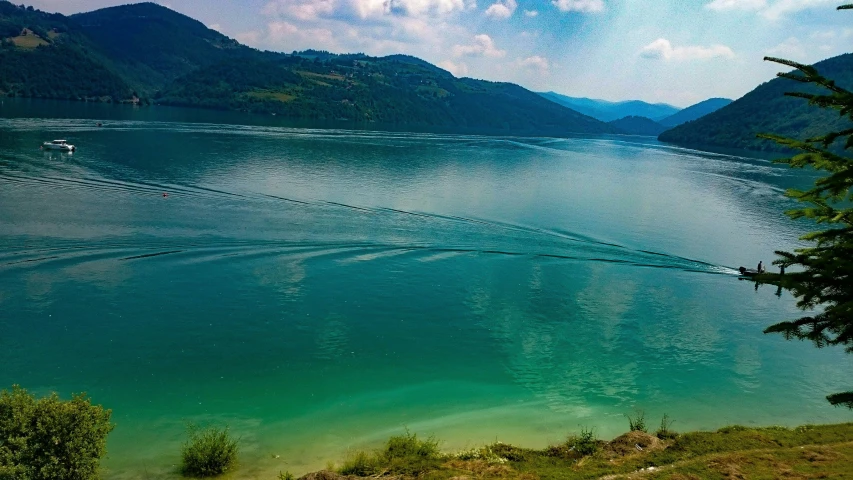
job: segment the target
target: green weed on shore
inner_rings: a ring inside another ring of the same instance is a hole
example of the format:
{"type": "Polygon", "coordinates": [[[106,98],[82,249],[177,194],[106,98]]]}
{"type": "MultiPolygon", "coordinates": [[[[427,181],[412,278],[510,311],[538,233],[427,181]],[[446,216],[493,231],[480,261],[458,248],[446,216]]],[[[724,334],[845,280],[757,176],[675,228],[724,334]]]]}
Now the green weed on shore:
{"type": "Polygon", "coordinates": [[[373,452],[353,452],[339,469],[305,475],[302,480],[330,480],[359,477],[414,478],[433,480],[460,480],[505,479],[510,480],[643,479],[695,480],[745,478],[773,479],[778,478],[853,478],[853,423],[819,426],[750,428],[733,425],[713,432],[694,432],[677,435],[669,427],[668,417],[656,436],[637,430],[631,431],[608,442],[597,440],[591,430],[585,429],[578,435],[572,435],[563,443],[542,449],[529,449],[498,443],[451,454],[440,452],[435,438],[422,440],[410,432],[390,438],[384,447],[373,452]]]}

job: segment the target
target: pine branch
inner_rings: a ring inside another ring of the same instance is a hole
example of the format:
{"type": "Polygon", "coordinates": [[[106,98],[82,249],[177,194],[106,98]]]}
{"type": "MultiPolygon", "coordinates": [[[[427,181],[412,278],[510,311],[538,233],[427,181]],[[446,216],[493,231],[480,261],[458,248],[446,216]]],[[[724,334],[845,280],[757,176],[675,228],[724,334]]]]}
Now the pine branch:
{"type": "MultiPolygon", "coordinates": [[[[847,392],[843,393],[840,393],[829,395],[826,398],[832,405],[837,406],[842,405],[847,407],[853,410],[853,392],[847,392]]],[[[853,8],[853,6],[850,7],[853,8]]]]}

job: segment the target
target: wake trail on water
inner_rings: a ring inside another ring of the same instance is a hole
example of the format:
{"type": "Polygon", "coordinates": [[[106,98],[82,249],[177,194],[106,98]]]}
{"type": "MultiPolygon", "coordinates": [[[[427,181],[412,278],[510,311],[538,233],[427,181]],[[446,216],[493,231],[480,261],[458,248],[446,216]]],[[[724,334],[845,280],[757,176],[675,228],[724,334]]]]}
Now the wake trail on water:
{"type": "MultiPolygon", "coordinates": [[[[668,253],[632,247],[598,239],[593,236],[560,228],[546,228],[478,217],[377,206],[359,205],[326,199],[298,198],[265,192],[235,191],[204,185],[104,177],[78,163],[40,162],[34,154],[18,159],[23,168],[13,169],[0,164],[0,182],[20,190],[80,191],[93,195],[96,201],[126,200],[130,197],[148,197],[154,202],[175,201],[205,201],[190,206],[208,211],[219,206],[216,202],[249,202],[278,213],[284,205],[309,219],[318,212],[332,212],[335,223],[355,222],[361,230],[380,232],[368,241],[350,241],[342,235],[339,242],[289,238],[236,240],[214,235],[197,242],[100,242],[85,244],[49,240],[50,245],[18,245],[0,253],[0,270],[15,268],[34,268],[52,262],[82,262],[97,259],[112,259],[126,262],[170,258],[174,261],[224,258],[305,255],[338,255],[343,265],[409,256],[438,261],[473,255],[617,264],[635,267],[678,270],[695,273],[737,275],[732,268],[668,253]],[[396,238],[399,231],[404,231],[403,238],[396,238]]],[[[221,126],[217,125],[138,122],[124,121],[110,128],[154,128],[205,133],[227,131],[232,133],[316,136],[316,132],[297,129],[221,126]]],[[[322,135],[333,137],[386,137],[395,135],[380,132],[322,131],[322,135]]],[[[527,148],[550,148],[506,139],[505,144],[527,148]]],[[[68,121],[57,121],[55,126],[48,122],[47,128],[68,129],[68,121]]],[[[471,143],[485,139],[454,136],[453,140],[471,143]]],[[[88,120],[76,127],[95,130],[88,120]]],[[[430,139],[441,135],[423,134],[415,138],[430,139]]],[[[27,121],[19,121],[17,127],[28,128],[27,121]]]]}
{"type": "Polygon", "coordinates": [[[141,245],[131,243],[109,247],[95,246],[89,248],[82,246],[69,246],[49,248],[23,248],[17,251],[0,254],[0,271],[19,268],[32,268],[47,264],[74,264],[97,260],[138,261],[167,256],[181,258],[175,261],[194,263],[214,261],[233,257],[294,259],[327,256],[334,256],[339,264],[347,265],[405,255],[414,255],[421,263],[450,259],[462,256],[517,257],[526,257],[531,259],[616,264],[634,267],[677,270],[685,272],[724,275],[736,275],[737,271],[732,268],[712,265],[705,262],[686,260],[682,263],[673,262],[669,263],[656,262],[641,258],[619,258],[564,254],[488,249],[462,248],[422,245],[402,245],[375,243],[335,243],[323,244],[275,242],[243,242],[230,245],[211,243],[204,244],[187,244],[141,245]]]}
{"type": "Polygon", "coordinates": [[[30,267],[46,263],[72,260],[85,261],[91,251],[99,258],[115,256],[120,261],[141,260],[160,256],[201,255],[212,258],[225,255],[232,256],[287,256],[296,248],[316,248],[320,252],[345,250],[355,258],[345,264],[407,254],[443,255],[437,259],[449,259],[459,255],[478,255],[606,263],[638,267],[679,270],[696,273],[735,275],[737,270],[703,261],[651,250],[637,249],[596,239],[590,236],[558,229],[553,230],[493,220],[392,208],[363,206],[325,200],[312,200],[289,198],[276,195],[235,193],[201,186],[134,182],[93,178],[71,178],[47,176],[38,178],[0,173],[0,181],[15,182],[23,186],[44,186],[54,189],[82,189],[115,195],[140,194],[157,197],[167,188],[170,196],[287,203],[291,206],[330,209],[344,209],[394,222],[387,217],[402,216],[430,223],[429,231],[435,231],[435,224],[461,224],[487,230],[489,236],[500,240],[502,231],[522,235],[505,248],[474,248],[470,246],[431,244],[427,241],[417,244],[405,244],[381,242],[329,243],[280,242],[260,241],[228,242],[222,239],[210,239],[200,243],[185,244],[143,245],[136,243],[88,248],[84,245],[70,245],[47,248],[24,248],[0,254],[0,269],[30,267]],[[517,248],[519,243],[534,244],[537,237],[549,240],[558,251],[541,251],[517,248]],[[374,255],[378,249],[387,251],[387,255],[374,255]],[[65,252],[60,255],[45,252],[65,252]]]}

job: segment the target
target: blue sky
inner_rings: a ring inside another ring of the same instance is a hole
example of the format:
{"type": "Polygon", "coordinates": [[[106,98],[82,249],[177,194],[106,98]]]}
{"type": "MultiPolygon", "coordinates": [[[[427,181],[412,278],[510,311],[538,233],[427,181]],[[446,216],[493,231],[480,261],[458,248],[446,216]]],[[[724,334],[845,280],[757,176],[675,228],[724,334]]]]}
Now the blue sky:
{"type": "MultiPolygon", "coordinates": [[[[159,0],[161,4],[188,15],[252,47],[286,52],[310,48],[381,55],[400,53],[414,55],[441,66],[460,76],[514,82],[536,91],[551,90],[568,95],[618,100],[635,99],[685,106],[713,96],[738,98],[777,73],[778,66],[761,61],[766,54],[804,62],[813,62],[853,50],[853,12],[835,12],[842,0],[159,0]]],[[[72,13],[126,3],[131,0],[29,0],[32,5],[43,10],[72,13]]]]}

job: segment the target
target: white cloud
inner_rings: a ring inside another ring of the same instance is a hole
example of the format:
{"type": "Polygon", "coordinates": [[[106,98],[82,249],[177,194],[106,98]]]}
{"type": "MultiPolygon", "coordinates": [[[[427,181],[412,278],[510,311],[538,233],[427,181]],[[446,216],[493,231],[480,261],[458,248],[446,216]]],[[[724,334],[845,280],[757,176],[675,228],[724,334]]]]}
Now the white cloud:
{"type": "Polygon", "coordinates": [[[256,30],[236,34],[234,38],[240,43],[254,47],[259,47],[261,42],[262,37],[262,33],[256,30]]]}
{"type": "Polygon", "coordinates": [[[794,59],[802,59],[807,55],[802,42],[797,37],[790,37],[766,52],[770,56],[794,59]]]}
{"type": "Polygon", "coordinates": [[[843,30],[834,30],[830,29],[812,33],[804,37],[791,36],[761,54],[784,58],[810,64],[832,56],[838,55],[849,51],[849,40],[850,32],[843,30]]]}
{"type": "Polygon", "coordinates": [[[834,8],[837,4],[842,3],[835,0],[778,0],[761,12],[763,16],[771,20],[777,20],[786,15],[804,10],[821,7],[827,8],[828,10],[834,8]]]}
{"type": "Polygon", "coordinates": [[[505,19],[511,17],[517,8],[517,4],[516,0],[500,0],[493,4],[486,9],[485,14],[487,16],[498,19],[505,19]]]}
{"type": "Polygon", "coordinates": [[[326,15],[332,14],[338,7],[337,0],[277,0],[268,3],[262,11],[265,15],[272,16],[281,16],[290,17],[302,20],[311,20],[326,15]]]}
{"type": "Polygon", "coordinates": [[[716,44],[709,46],[682,46],[674,47],[668,39],[661,38],[645,46],[640,52],[641,56],[648,58],[679,61],[688,60],[696,60],[716,58],[731,58],[735,57],[734,52],[728,46],[716,44]]]}
{"type": "Polygon", "coordinates": [[[485,34],[480,34],[475,36],[472,44],[466,45],[455,45],[452,50],[454,57],[473,56],[483,56],[491,58],[501,58],[506,55],[506,51],[498,49],[495,45],[491,37],[485,34]]]}
{"type": "Polygon", "coordinates": [[[452,74],[457,77],[467,76],[469,71],[468,67],[465,63],[459,62],[460,63],[455,63],[449,60],[446,60],[439,63],[438,62],[438,66],[448,71],[452,74]]]}
{"type": "Polygon", "coordinates": [[[521,59],[517,62],[520,67],[530,69],[535,71],[540,74],[547,74],[550,68],[550,62],[545,58],[537,55],[521,59]]]}
{"type": "Polygon", "coordinates": [[[594,13],[602,12],[604,9],[604,0],[552,0],[552,4],[562,12],[571,12],[594,13]]]}
{"type": "Polygon", "coordinates": [[[305,20],[333,16],[344,18],[349,16],[363,19],[396,16],[407,16],[411,17],[428,16],[440,16],[463,11],[475,5],[475,0],[270,0],[263,9],[263,13],[270,16],[280,16],[305,20]]]}
{"type": "Polygon", "coordinates": [[[447,51],[455,44],[464,43],[472,37],[472,32],[458,22],[457,13],[471,6],[475,0],[272,0],[267,2],[262,11],[269,19],[264,27],[237,35],[238,40],[258,48],[282,51],[302,50],[309,48],[323,49],[338,53],[361,52],[377,56],[404,53],[432,60],[437,52],[447,51]]]}
{"type": "Polygon", "coordinates": [[[221,25],[217,23],[215,24],[207,25],[207,28],[214,30],[221,33],[221,25]]]}
{"type": "Polygon", "coordinates": [[[524,10],[524,15],[527,17],[534,17],[538,16],[539,12],[536,10],[524,10]]]}
{"type": "Polygon", "coordinates": [[[716,11],[747,10],[759,10],[767,6],[767,0],[714,0],[704,6],[708,9],[716,11]]]}
{"type": "Polygon", "coordinates": [[[716,11],[723,12],[736,10],[757,11],[764,17],[770,20],[777,20],[789,14],[809,9],[818,8],[823,8],[830,9],[840,2],[836,0],[776,0],[772,1],[766,0],[714,0],[704,6],[705,8],[716,11]]]}

